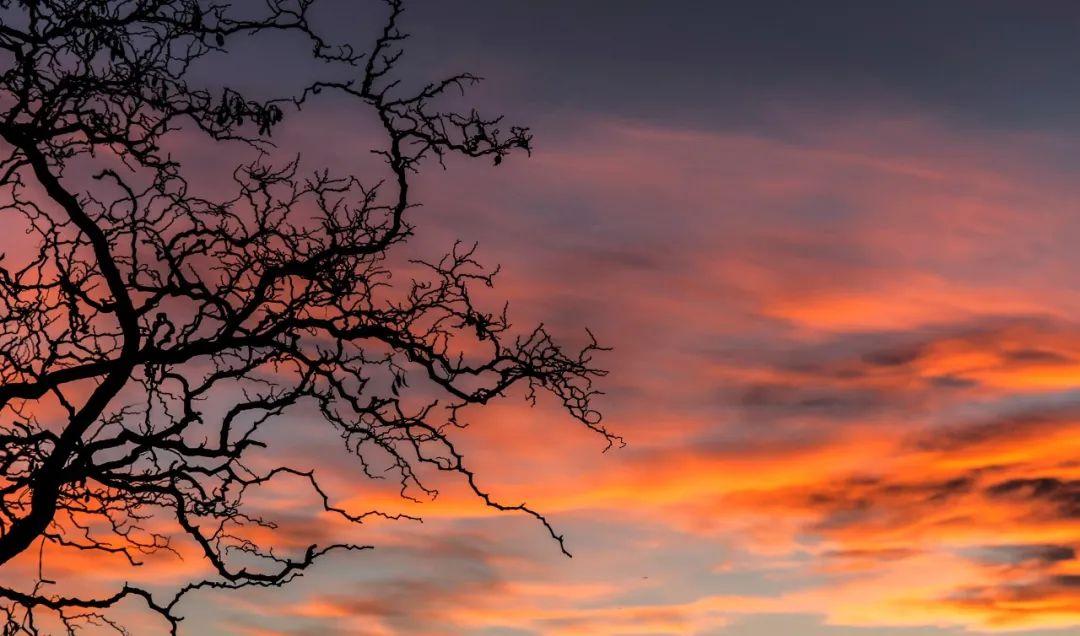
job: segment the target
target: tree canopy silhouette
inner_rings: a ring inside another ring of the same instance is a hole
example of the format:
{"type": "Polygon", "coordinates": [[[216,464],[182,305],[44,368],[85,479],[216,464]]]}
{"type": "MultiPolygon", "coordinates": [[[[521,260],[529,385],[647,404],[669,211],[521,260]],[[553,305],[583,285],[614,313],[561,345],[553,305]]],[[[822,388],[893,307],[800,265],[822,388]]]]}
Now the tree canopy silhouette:
{"type": "Polygon", "coordinates": [[[421,167],[453,154],[499,162],[513,151],[530,151],[530,131],[478,113],[444,108],[442,98],[479,81],[467,73],[406,90],[395,72],[406,36],[399,28],[400,0],[386,0],[388,19],[368,48],[330,41],[311,17],[315,0],[270,0],[233,6],[196,0],[0,0],[0,212],[6,236],[20,242],[0,259],[0,566],[46,545],[123,556],[133,563],[183,537],[196,544],[215,574],[162,595],[132,584],[87,597],[53,594],[45,577],[0,589],[5,634],[39,633],[42,613],[72,631],[88,623],[123,629],[108,610],[123,599],[140,600],[177,632],[182,616],[177,604],[192,590],[284,585],[331,550],[361,549],[354,543],[312,545],[299,554],[282,555],[250,538],[243,527],[277,527],[247,510],[244,494],[280,475],[302,479],[326,511],[357,523],[381,511],[350,511],[336,505],[310,468],[293,467],[283,456],[268,469],[248,465],[251,453],[275,457],[273,444],[261,435],[266,423],[290,411],[334,430],[368,476],[383,479],[390,470],[405,497],[435,493],[420,467],[456,474],[487,506],[531,514],[562,547],[562,538],[537,510],[500,502],[483,489],[451,438],[465,405],[483,405],[519,386],[528,400],[551,393],[576,420],[616,443],[593,408],[596,343],[568,352],[542,328],[513,332],[504,311],[484,311],[469,292],[493,279],[462,244],[393,278],[390,255],[412,235],[410,185],[421,167]],[[386,166],[380,177],[302,171],[298,161],[273,162],[269,137],[286,116],[302,109],[320,94],[335,94],[378,121],[381,138],[373,149],[386,166]],[[265,99],[195,81],[192,70],[227,52],[234,39],[285,33],[304,38],[314,59],[337,71],[292,94],[265,99]],[[197,179],[168,148],[173,139],[240,148],[247,156],[232,175],[233,193],[217,198],[201,193],[197,179]]]}

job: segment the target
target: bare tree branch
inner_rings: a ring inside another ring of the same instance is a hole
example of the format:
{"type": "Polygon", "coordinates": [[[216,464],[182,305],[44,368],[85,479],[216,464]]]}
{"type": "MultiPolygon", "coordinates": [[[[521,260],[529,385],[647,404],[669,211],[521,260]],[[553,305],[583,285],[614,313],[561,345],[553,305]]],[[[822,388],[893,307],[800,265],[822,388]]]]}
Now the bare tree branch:
{"type": "Polygon", "coordinates": [[[438,492],[422,478],[422,466],[457,475],[487,506],[534,516],[567,554],[562,537],[541,513],[524,504],[503,504],[483,488],[451,437],[468,405],[483,405],[519,387],[531,402],[541,393],[554,396],[572,417],[616,445],[594,408],[597,341],[574,353],[561,347],[542,326],[514,335],[506,313],[485,312],[473,301],[472,288],[492,285],[495,273],[480,266],[473,248],[459,243],[439,259],[411,261],[415,273],[405,285],[391,280],[391,256],[410,237],[411,181],[426,161],[456,155],[500,162],[512,152],[530,150],[530,132],[478,113],[439,109],[440,98],[480,81],[465,73],[406,92],[394,73],[407,35],[399,29],[402,3],[386,0],[386,24],[366,51],[325,38],[311,19],[314,0],[268,0],[246,15],[227,4],[190,0],[0,0],[0,179],[5,227],[25,227],[33,247],[16,263],[0,254],[0,567],[38,543],[39,560],[45,546],[123,556],[134,567],[181,535],[195,543],[216,576],[186,584],[165,600],[135,585],[88,598],[52,594],[41,570],[31,589],[0,588],[4,634],[40,633],[36,616],[45,611],[72,633],[88,624],[124,632],[107,611],[124,599],[139,599],[177,632],[182,616],[176,607],[189,592],[287,584],[329,551],[368,549],[351,543],[311,545],[298,555],[284,556],[248,537],[245,527],[278,527],[253,513],[244,495],[278,477],[301,479],[324,511],[350,523],[403,516],[376,510],[355,512],[336,504],[313,470],[282,464],[259,473],[249,461],[254,450],[274,451],[264,425],[288,412],[314,413],[338,434],[369,478],[395,476],[406,499],[438,492]],[[299,159],[281,164],[271,160],[269,137],[282,120],[326,92],[348,100],[380,122],[383,139],[375,150],[389,175],[372,180],[322,171],[302,175],[299,159]],[[259,101],[230,88],[218,91],[190,84],[192,65],[225,53],[234,38],[276,34],[302,35],[316,60],[351,73],[352,80],[315,79],[297,94],[259,101]],[[254,157],[235,168],[232,196],[200,196],[167,145],[175,135],[199,136],[205,144],[235,144],[254,157]],[[90,180],[67,172],[104,160],[90,180]],[[46,402],[60,415],[43,415],[46,402]]]}

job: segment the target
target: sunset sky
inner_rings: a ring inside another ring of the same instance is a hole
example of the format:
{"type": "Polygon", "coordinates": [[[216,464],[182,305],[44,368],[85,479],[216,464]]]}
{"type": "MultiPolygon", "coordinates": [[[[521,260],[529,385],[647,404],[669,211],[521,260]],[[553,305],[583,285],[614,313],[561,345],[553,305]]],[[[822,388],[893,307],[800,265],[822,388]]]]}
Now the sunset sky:
{"type": "MultiPolygon", "coordinates": [[[[436,500],[415,505],[366,480],[333,431],[311,426],[299,411],[275,424],[275,435],[298,467],[316,466],[334,502],[357,512],[375,507],[424,517],[349,528],[322,514],[302,484],[281,483],[265,500],[294,547],[343,535],[375,546],[374,550],[332,556],[286,589],[193,595],[183,603],[184,633],[259,636],[333,634],[475,634],[479,635],[680,634],[731,636],[928,636],[1009,632],[1026,636],[1074,635],[1080,624],[1080,15],[1077,2],[970,0],[845,1],[411,0],[405,18],[408,75],[418,81],[466,69],[486,78],[468,99],[533,128],[536,151],[493,168],[489,162],[450,161],[419,176],[412,251],[437,254],[457,239],[479,242],[478,258],[503,269],[485,299],[496,309],[508,298],[514,324],[544,323],[563,340],[581,344],[587,327],[614,351],[602,355],[605,423],[628,443],[614,450],[543,399],[532,409],[520,393],[469,414],[472,426],[458,435],[485,487],[508,503],[527,501],[565,534],[570,560],[531,517],[490,510],[450,478],[436,500]]],[[[363,124],[332,98],[286,122],[274,141],[315,164],[362,165],[371,161],[363,124]]],[[[202,570],[198,558],[160,554],[136,574],[163,586],[202,570]]],[[[242,82],[253,88],[304,71],[264,49],[262,64],[243,67],[242,82]]],[[[71,571],[97,581],[127,580],[126,570],[57,557],[44,563],[53,579],[71,571]]],[[[365,27],[364,14],[349,11],[340,28],[365,27]]],[[[154,617],[135,618],[134,633],[153,633],[154,617]]]]}

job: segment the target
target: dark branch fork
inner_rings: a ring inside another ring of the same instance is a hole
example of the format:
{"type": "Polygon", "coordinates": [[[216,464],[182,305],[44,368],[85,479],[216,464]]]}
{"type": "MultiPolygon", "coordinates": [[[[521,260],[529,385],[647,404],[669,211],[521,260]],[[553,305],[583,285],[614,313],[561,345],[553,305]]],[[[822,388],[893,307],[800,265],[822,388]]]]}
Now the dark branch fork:
{"type": "Polygon", "coordinates": [[[372,516],[401,518],[381,511],[351,512],[335,504],[312,470],[286,465],[260,471],[250,467],[250,453],[268,445],[259,433],[267,421],[301,407],[335,429],[371,479],[395,473],[403,497],[438,494],[420,475],[421,466],[457,474],[487,506],[533,515],[566,552],[562,537],[542,514],[524,504],[504,505],[483,489],[450,436],[465,406],[485,404],[520,385],[529,400],[551,393],[577,421],[617,444],[593,407],[596,340],[577,353],[567,352],[541,326],[514,338],[506,314],[478,309],[469,290],[494,280],[462,243],[436,261],[412,261],[419,273],[407,285],[391,284],[389,255],[412,234],[410,182],[425,161],[456,154],[500,163],[511,151],[531,149],[530,132],[478,114],[439,110],[439,98],[479,81],[466,73],[406,93],[393,74],[407,36],[399,30],[402,2],[389,0],[387,23],[366,52],[329,42],[311,21],[315,0],[266,0],[255,15],[242,15],[228,4],[186,0],[0,0],[0,172],[4,228],[23,227],[36,244],[19,266],[0,254],[0,567],[39,544],[123,556],[136,566],[144,554],[173,549],[173,535],[188,537],[216,574],[185,585],[166,600],[132,584],[94,598],[50,594],[43,574],[29,590],[0,587],[4,634],[38,633],[42,611],[72,632],[88,624],[124,631],[107,610],[127,598],[140,599],[178,631],[180,600],[197,590],[283,585],[330,551],[367,549],[352,543],[309,546],[300,556],[282,556],[244,535],[244,526],[277,527],[245,507],[245,493],[281,476],[305,481],[324,511],[356,524],[372,516]],[[272,165],[269,136],[284,117],[323,92],[335,92],[376,116],[386,137],[378,149],[389,176],[373,183],[324,171],[301,177],[298,161],[272,165]],[[313,81],[297,95],[259,101],[229,89],[215,93],[189,84],[188,71],[198,60],[223,53],[232,37],[291,31],[307,39],[313,58],[354,71],[355,80],[313,81]],[[256,154],[233,173],[235,195],[218,200],[196,196],[164,140],[178,131],[217,143],[239,143],[256,154]],[[102,156],[119,160],[84,180],[64,173],[102,156]],[[175,533],[144,530],[148,518],[171,520],[175,533]],[[241,396],[215,413],[221,395],[241,396]],[[56,405],[59,415],[42,415],[45,403],[56,405]]]}

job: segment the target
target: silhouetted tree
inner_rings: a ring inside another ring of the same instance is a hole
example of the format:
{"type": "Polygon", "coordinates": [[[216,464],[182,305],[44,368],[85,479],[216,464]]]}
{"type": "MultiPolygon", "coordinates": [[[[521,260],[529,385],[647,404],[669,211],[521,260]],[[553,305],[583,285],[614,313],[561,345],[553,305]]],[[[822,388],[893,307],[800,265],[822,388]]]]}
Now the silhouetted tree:
{"type": "Polygon", "coordinates": [[[269,0],[231,5],[193,0],[0,0],[0,191],[4,232],[26,234],[0,264],[0,565],[41,543],[126,556],[134,564],[147,552],[167,550],[178,535],[192,539],[217,574],[160,597],[131,584],[90,599],[52,594],[42,577],[18,590],[0,587],[5,633],[36,633],[35,616],[45,612],[71,630],[90,622],[122,630],[106,610],[123,599],[138,598],[178,630],[178,602],[191,590],[283,585],[329,551],[361,548],[355,544],[311,545],[300,555],[283,556],[244,537],[241,525],[276,526],[245,511],[245,491],[282,474],[305,479],[326,510],[355,522],[382,512],[354,513],[335,506],[312,472],[285,465],[259,471],[244,463],[254,448],[273,455],[259,427],[292,408],[334,429],[368,475],[381,478],[389,465],[404,494],[436,492],[418,474],[423,465],[458,474],[488,506],[532,514],[562,546],[562,539],[543,516],[525,505],[502,505],[483,491],[449,436],[464,405],[484,404],[520,385],[529,399],[550,392],[579,422],[615,442],[592,407],[595,342],[573,354],[557,345],[541,327],[511,336],[505,312],[488,313],[474,305],[469,288],[493,279],[460,244],[443,257],[411,264],[426,274],[391,277],[388,255],[409,237],[410,181],[426,161],[454,154],[500,161],[514,150],[530,150],[530,132],[476,113],[441,110],[434,102],[479,80],[466,73],[407,92],[393,75],[405,35],[399,29],[400,1],[388,0],[389,18],[368,51],[330,42],[310,17],[314,0],[269,0]],[[382,139],[374,150],[385,162],[388,178],[370,180],[323,171],[301,176],[297,161],[273,165],[268,138],[287,113],[301,109],[319,93],[336,93],[378,118],[382,139]],[[195,84],[189,69],[225,52],[233,39],[290,32],[309,41],[311,55],[329,68],[348,69],[351,78],[312,82],[298,94],[266,100],[195,84]],[[168,150],[168,140],[180,136],[197,143],[242,146],[252,155],[233,172],[234,194],[219,199],[196,193],[191,176],[168,150]],[[240,397],[223,406],[211,398],[218,393],[240,397]],[[471,342],[468,355],[457,354],[461,337],[471,342]]]}

